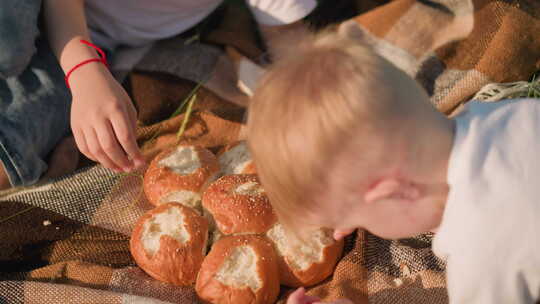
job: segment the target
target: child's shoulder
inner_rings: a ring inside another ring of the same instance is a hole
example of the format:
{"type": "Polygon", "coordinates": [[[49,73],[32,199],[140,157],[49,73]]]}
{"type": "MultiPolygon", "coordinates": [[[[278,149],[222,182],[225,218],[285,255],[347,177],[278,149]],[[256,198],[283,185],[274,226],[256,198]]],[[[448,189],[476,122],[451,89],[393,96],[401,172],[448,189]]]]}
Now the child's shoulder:
{"type": "Polygon", "coordinates": [[[462,111],[452,118],[456,121],[458,126],[465,127],[469,132],[474,130],[477,131],[495,128],[525,128],[530,129],[531,132],[536,133],[540,131],[537,127],[540,123],[540,99],[535,99],[530,98],[526,99],[511,99],[494,102],[490,102],[472,101],[466,104],[462,111]]]}
{"type": "Polygon", "coordinates": [[[522,113],[525,109],[529,110],[534,109],[540,110],[540,99],[526,98],[521,99],[508,99],[495,102],[485,102],[473,100],[469,102],[465,105],[464,111],[457,116],[456,117],[462,116],[462,114],[469,115],[474,115],[479,116],[492,114],[498,112],[502,113],[506,113],[514,115],[525,115],[531,116],[536,114],[538,117],[539,113],[533,113],[526,111],[522,113]]]}

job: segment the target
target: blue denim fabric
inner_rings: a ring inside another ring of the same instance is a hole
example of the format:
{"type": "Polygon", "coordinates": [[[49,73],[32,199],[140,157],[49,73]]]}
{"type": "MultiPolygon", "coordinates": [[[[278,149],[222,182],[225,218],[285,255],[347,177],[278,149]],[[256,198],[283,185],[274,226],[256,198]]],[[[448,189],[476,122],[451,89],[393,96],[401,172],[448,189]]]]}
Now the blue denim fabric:
{"type": "Polygon", "coordinates": [[[70,133],[69,116],[71,101],[71,95],[64,82],[64,74],[46,40],[38,37],[38,23],[41,1],[35,0],[0,0],[0,159],[13,186],[34,184],[47,169],[45,159],[61,139],[70,133]]]}
{"type": "Polygon", "coordinates": [[[19,75],[27,66],[36,50],[34,42],[39,33],[38,26],[38,20],[41,4],[41,0],[0,0],[0,78],[4,79],[19,75]]]}

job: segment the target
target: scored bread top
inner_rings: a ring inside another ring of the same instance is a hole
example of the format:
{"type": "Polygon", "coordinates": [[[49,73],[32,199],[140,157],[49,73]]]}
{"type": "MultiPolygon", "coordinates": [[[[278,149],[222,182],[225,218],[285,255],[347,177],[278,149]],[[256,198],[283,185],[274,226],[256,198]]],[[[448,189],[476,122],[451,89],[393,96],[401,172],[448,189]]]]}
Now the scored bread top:
{"type": "Polygon", "coordinates": [[[337,242],[333,239],[331,231],[327,229],[318,229],[311,232],[305,239],[299,241],[289,238],[282,225],[278,223],[268,231],[267,236],[273,242],[278,255],[280,270],[280,279],[282,284],[292,287],[307,286],[313,285],[320,282],[333,273],[334,267],[341,255],[343,247],[343,240],[337,242]]]}
{"type": "Polygon", "coordinates": [[[201,210],[201,203],[202,199],[200,193],[186,190],[180,190],[178,191],[173,191],[161,197],[159,201],[159,204],[170,202],[178,202],[186,206],[194,209],[200,212],[201,210]]]}
{"type": "Polygon", "coordinates": [[[252,233],[256,234],[265,233],[277,222],[277,218],[263,189],[256,175],[252,174],[248,175],[230,175],[222,177],[210,185],[204,194],[202,204],[213,216],[216,222],[218,229],[225,234],[239,234],[252,233]]]}
{"type": "Polygon", "coordinates": [[[194,173],[197,169],[201,167],[201,163],[197,152],[193,146],[179,146],[167,155],[158,161],[158,166],[167,167],[175,173],[181,175],[188,175],[194,173]]]}
{"type": "Polygon", "coordinates": [[[184,212],[181,208],[175,207],[170,207],[159,213],[154,214],[153,216],[143,223],[143,230],[140,238],[145,251],[149,256],[153,256],[159,249],[160,245],[161,236],[168,236],[179,242],[180,244],[184,244],[191,239],[191,234],[186,230],[185,216],[184,212]]]}
{"type": "Polygon", "coordinates": [[[279,293],[279,280],[278,269],[275,252],[269,240],[263,236],[251,235],[243,235],[239,236],[226,236],[215,243],[202,265],[196,284],[196,291],[200,298],[211,303],[234,304],[241,303],[264,304],[274,303],[279,293]]]}
{"type": "Polygon", "coordinates": [[[196,146],[175,146],[163,151],[154,158],[150,164],[144,176],[144,191],[149,201],[154,205],[175,201],[200,210],[200,194],[204,189],[215,177],[219,172],[219,165],[217,159],[209,150],[196,146]]]}
{"type": "Polygon", "coordinates": [[[222,263],[215,276],[216,280],[220,281],[222,284],[236,288],[242,288],[249,287],[253,292],[257,292],[262,287],[263,283],[257,271],[257,264],[258,256],[254,249],[248,245],[242,245],[232,249],[232,250],[222,263]]]}
{"type": "Polygon", "coordinates": [[[255,181],[250,181],[236,186],[232,191],[237,194],[241,195],[256,196],[260,195],[264,195],[264,190],[261,184],[255,181]]]}
{"type": "Polygon", "coordinates": [[[218,159],[221,169],[221,175],[242,174],[255,174],[256,172],[255,167],[246,143],[245,141],[240,141],[226,147],[224,152],[218,155],[218,159]]]}
{"type": "Polygon", "coordinates": [[[291,267],[301,270],[305,270],[312,266],[313,263],[322,263],[324,258],[323,251],[324,248],[334,243],[332,236],[321,229],[315,230],[302,242],[292,242],[287,236],[282,225],[278,223],[272,229],[268,231],[267,235],[275,244],[279,255],[287,257],[286,258],[291,267]]]}
{"type": "Polygon", "coordinates": [[[177,203],[168,203],[159,206],[149,211],[139,218],[133,230],[130,242],[130,251],[136,263],[148,274],[158,280],[178,285],[188,285],[194,282],[205,255],[208,238],[208,224],[206,219],[198,214],[192,209],[177,203]]]}

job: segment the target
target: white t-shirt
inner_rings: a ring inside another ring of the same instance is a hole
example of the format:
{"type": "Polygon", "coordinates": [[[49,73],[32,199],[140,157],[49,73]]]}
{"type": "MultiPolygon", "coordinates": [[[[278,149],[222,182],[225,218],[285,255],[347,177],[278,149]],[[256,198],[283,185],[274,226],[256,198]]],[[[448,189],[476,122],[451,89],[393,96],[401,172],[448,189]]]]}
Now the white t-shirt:
{"type": "MultiPolygon", "coordinates": [[[[85,13],[93,41],[98,44],[113,50],[117,45],[141,46],[157,40],[174,36],[181,33],[195,25],[206,17],[221,4],[223,0],[89,0],[85,0],[85,13]]],[[[280,25],[294,22],[308,15],[316,7],[316,0],[246,0],[257,21],[264,25],[280,25]]]]}
{"type": "Polygon", "coordinates": [[[456,133],[449,163],[448,178],[450,190],[442,221],[433,243],[433,250],[439,257],[447,259],[447,280],[450,303],[479,303],[483,304],[512,303],[535,303],[540,294],[540,100],[525,99],[491,103],[470,102],[466,111],[456,118],[456,133]]]}

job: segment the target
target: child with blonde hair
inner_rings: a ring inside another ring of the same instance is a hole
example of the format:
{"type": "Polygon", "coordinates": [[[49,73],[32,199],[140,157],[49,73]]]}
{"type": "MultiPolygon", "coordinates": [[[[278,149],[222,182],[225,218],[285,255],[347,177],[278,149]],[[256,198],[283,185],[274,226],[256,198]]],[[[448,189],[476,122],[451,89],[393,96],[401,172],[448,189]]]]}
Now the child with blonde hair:
{"type": "MultiPolygon", "coordinates": [[[[410,237],[429,231],[437,231],[433,244],[434,253],[447,260],[447,278],[450,303],[534,303],[540,292],[540,244],[538,236],[540,229],[540,164],[537,160],[540,150],[540,102],[536,100],[512,100],[493,104],[469,103],[465,112],[450,120],[434,108],[424,90],[410,77],[368,47],[338,31],[320,35],[306,42],[274,65],[256,89],[249,111],[248,127],[250,148],[262,182],[280,219],[284,225],[301,236],[303,232],[319,227],[333,228],[335,239],[340,239],[357,228],[365,229],[378,236],[390,239],[410,237]]],[[[299,290],[289,298],[289,303],[311,303],[318,300],[299,290]]]]}

